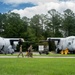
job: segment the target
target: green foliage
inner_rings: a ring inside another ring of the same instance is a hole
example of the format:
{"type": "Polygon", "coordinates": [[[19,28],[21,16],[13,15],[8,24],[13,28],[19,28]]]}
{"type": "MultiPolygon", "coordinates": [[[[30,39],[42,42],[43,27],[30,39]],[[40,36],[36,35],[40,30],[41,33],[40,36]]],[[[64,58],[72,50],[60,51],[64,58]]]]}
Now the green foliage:
{"type": "Polygon", "coordinates": [[[74,29],[75,31],[75,15],[72,10],[68,9],[64,11],[63,25],[62,23],[63,26],[63,30],[65,31],[65,36],[68,36],[75,35],[74,33],[75,33],[74,29]]]}
{"type": "Polygon", "coordinates": [[[61,22],[62,17],[61,19],[61,14],[56,11],[55,9],[51,9],[51,10],[47,12],[50,14],[50,20],[48,24],[48,25],[51,30],[51,32],[54,34],[51,36],[57,36],[55,35],[60,36],[60,34],[57,34],[61,32],[59,31],[61,22]],[[58,33],[57,32],[58,30],[58,33]]]}
{"type": "Polygon", "coordinates": [[[32,28],[34,35],[35,33],[36,39],[37,40],[39,41],[39,39],[43,33],[43,27],[41,21],[42,23],[41,17],[39,15],[35,15],[35,16],[32,17],[34,18],[31,18],[30,26],[31,25],[30,27],[32,28]]]}
{"type": "Polygon", "coordinates": [[[12,13],[8,13],[10,14],[7,14],[7,22],[5,26],[5,31],[4,32],[6,35],[6,37],[21,37],[21,34],[24,33],[25,29],[26,31],[26,25],[25,24],[20,18],[19,14],[12,13]]]}

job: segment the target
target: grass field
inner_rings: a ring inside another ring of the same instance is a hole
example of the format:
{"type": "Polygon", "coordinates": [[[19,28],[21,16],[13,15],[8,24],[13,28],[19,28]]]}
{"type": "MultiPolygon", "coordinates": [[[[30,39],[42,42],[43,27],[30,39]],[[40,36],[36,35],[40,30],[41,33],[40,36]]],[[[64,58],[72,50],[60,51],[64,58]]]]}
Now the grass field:
{"type": "Polygon", "coordinates": [[[75,75],[75,59],[73,58],[0,58],[0,75],[75,75]]]}

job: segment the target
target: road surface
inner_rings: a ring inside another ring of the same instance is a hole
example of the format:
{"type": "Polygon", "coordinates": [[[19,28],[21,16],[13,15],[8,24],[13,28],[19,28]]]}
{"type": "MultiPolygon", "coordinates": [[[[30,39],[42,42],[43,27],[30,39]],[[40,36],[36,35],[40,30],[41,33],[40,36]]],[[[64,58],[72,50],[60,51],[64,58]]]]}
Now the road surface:
{"type": "MultiPolygon", "coordinates": [[[[39,55],[39,53],[38,52],[34,52],[33,55],[34,53],[33,58],[75,58],[75,56],[50,56],[43,54],[44,55],[39,55]]],[[[0,58],[19,58],[23,58],[21,55],[19,57],[17,56],[19,53],[18,52],[13,55],[8,55],[10,54],[4,55],[0,55],[0,58]]],[[[30,58],[31,57],[24,56],[24,58],[30,58]]],[[[26,53],[27,52],[23,53],[25,56],[26,53]]]]}

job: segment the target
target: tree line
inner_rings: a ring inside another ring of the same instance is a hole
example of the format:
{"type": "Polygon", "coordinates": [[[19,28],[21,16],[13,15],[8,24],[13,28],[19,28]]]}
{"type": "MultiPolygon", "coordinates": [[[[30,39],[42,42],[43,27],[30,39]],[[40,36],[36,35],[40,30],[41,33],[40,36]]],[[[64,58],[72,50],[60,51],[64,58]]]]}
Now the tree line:
{"type": "Polygon", "coordinates": [[[49,37],[63,37],[75,35],[75,14],[71,9],[67,9],[64,11],[62,12],[64,13],[59,13],[57,10],[53,9],[51,9],[51,11],[50,9],[46,15],[44,14],[39,15],[39,14],[34,15],[32,18],[29,18],[25,16],[21,18],[19,14],[10,12],[6,13],[0,13],[0,35],[1,37],[12,38],[21,38],[21,37],[25,39],[25,41],[30,41],[36,44],[34,46],[38,45],[41,39],[42,40],[46,40],[48,36],[49,37]]]}

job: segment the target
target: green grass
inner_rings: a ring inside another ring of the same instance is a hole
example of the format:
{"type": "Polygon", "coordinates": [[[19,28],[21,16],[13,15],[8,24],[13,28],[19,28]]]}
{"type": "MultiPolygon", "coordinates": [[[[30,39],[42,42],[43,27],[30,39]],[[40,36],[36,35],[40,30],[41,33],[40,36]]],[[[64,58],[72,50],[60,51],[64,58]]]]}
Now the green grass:
{"type": "Polygon", "coordinates": [[[75,75],[75,59],[73,58],[0,58],[0,75],[75,75]]]}

